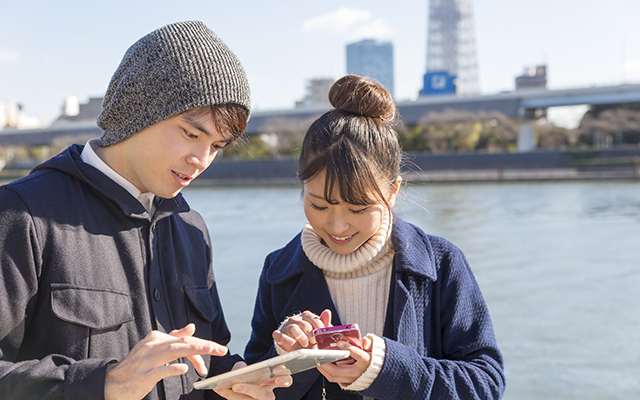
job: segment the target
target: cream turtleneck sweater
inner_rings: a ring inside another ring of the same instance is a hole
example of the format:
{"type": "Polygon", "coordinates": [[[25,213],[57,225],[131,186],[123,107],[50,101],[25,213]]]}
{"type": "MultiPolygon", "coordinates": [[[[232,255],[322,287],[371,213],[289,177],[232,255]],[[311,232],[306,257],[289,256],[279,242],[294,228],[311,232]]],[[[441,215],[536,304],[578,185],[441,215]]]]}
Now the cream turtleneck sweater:
{"type": "Polygon", "coordinates": [[[390,212],[383,214],[380,229],[370,239],[353,252],[348,254],[339,254],[334,252],[322,242],[321,238],[307,222],[303,231],[301,240],[303,249],[310,261],[322,270],[328,285],[332,300],[335,304],[341,320],[344,324],[358,323],[363,333],[371,333],[382,336],[388,299],[393,255],[392,245],[389,239],[390,229],[390,212]]]}
{"type": "Polygon", "coordinates": [[[385,344],[382,338],[388,300],[393,258],[393,249],[390,237],[392,215],[387,211],[383,216],[379,230],[366,242],[353,252],[345,255],[336,253],[323,243],[321,238],[307,222],[301,236],[303,250],[311,262],[323,271],[332,298],[343,324],[359,323],[361,332],[367,332],[373,341],[372,362],[363,375],[350,385],[342,387],[348,390],[360,391],[369,387],[380,371],[385,355],[385,344]]]}

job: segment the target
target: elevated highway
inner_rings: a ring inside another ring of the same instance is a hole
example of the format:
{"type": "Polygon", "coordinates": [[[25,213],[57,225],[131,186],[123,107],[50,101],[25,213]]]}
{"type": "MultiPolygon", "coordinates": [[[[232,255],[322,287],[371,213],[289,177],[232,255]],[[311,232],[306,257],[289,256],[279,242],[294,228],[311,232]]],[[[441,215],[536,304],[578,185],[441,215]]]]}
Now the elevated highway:
{"type": "MultiPolygon", "coordinates": [[[[462,110],[476,112],[489,112],[498,111],[508,116],[524,118],[534,118],[535,110],[561,106],[615,104],[633,102],[640,102],[640,84],[625,84],[613,86],[603,86],[556,90],[534,89],[466,97],[445,95],[439,96],[421,97],[414,101],[404,101],[397,103],[402,123],[409,125],[415,125],[430,112],[441,112],[447,109],[462,110]]],[[[75,143],[83,143],[87,138],[99,136],[100,130],[95,124],[95,118],[71,123],[55,125],[42,129],[28,130],[0,130],[0,146],[26,146],[48,145],[59,137],[74,138],[75,143]]],[[[323,107],[253,112],[246,131],[249,135],[274,132],[295,124],[309,124],[329,108],[323,107]]]]}

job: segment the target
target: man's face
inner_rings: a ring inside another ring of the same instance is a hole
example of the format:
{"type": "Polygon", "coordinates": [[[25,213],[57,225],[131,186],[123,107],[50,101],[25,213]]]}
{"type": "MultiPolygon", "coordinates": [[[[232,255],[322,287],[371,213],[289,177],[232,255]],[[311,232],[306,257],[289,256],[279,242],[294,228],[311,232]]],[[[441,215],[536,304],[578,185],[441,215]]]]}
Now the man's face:
{"type": "Polygon", "coordinates": [[[142,192],[150,192],[162,198],[173,198],[194,179],[208,167],[215,157],[218,150],[228,144],[230,140],[218,132],[210,113],[201,113],[188,112],[166,119],[147,128],[112,147],[117,153],[117,162],[110,166],[133,184],[142,192]]]}

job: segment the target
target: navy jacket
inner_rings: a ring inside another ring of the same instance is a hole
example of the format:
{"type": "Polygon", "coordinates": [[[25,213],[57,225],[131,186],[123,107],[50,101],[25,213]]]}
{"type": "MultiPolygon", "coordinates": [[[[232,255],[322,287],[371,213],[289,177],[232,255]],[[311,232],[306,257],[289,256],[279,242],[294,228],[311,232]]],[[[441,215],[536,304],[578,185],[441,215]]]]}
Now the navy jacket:
{"type": "MultiPolygon", "coordinates": [[[[200,215],[191,210],[181,195],[171,199],[157,199],[155,215],[151,218],[142,205],[124,189],[101,172],[80,160],[81,146],[74,145],[37,168],[28,176],[0,188],[0,399],[102,399],[104,394],[104,378],[108,361],[123,359],[133,346],[154,329],[166,332],[183,327],[192,321],[196,326],[196,336],[226,344],[230,337],[220,305],[212,269],[211,245],[206,227],[200,215]]],[[[219,398],[213,391],[192,391],[192,383],[199,378],[192,366],[186,375],[165,379],[152,390],[147,399],[210,399],[219,398]]],[[[205,357],[211,375],[229,370],[238,357],[205,357]]]]}
{"type": "MultiPolygon", "coordinates": [[[[386,344],[386,357],[380,374],[368,389],[359,393],[344,391],[338,385],[327,382],[316,369],[295,375],[292,388],[275,390],[278,399],[320,399],[323,383],[327,391],[327,399],[357,399],[365,395],[379,400],[440,399],[497,399],[502,396],[505,386],[502,356],[496,342],[488,310],[473,274],[462,252],[452,244],[444,239],[426,234],[415,226],[395,217],[392,232],[394,249],[393,272],[383,337],[386,344]]],[[[271,334],[285,318],[298,312],[308,310],[318,314],[327,308],[332,310],[334,326],[352,321],[340,321],[321,270],[312,264],[302,250],[300,233],[287,246],[270,254],[267,258],[260,278],[252,325],[252,334],[245,351],[245,359],[250,363],[276,355],[271,334]]]]}

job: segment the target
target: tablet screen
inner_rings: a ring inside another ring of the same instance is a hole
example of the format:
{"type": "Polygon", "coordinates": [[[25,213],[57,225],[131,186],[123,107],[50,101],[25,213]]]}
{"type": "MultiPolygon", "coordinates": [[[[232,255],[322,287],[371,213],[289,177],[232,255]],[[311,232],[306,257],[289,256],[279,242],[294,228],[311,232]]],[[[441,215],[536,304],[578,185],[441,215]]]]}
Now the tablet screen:
{"type": "Polygon", "coordinates": [[[241,382],[250,383],[259,383],[266,382],[273,378],[273,369],[282,364],[293,374],[308,370],[327,363],[335,361],[350,356],[349,350],[329,350],[301,349],[265,360],[240,369],[234,370],[199,381],[193,384],[194,389],[203,389],[230,388],[235,383],[241,382]]]}

